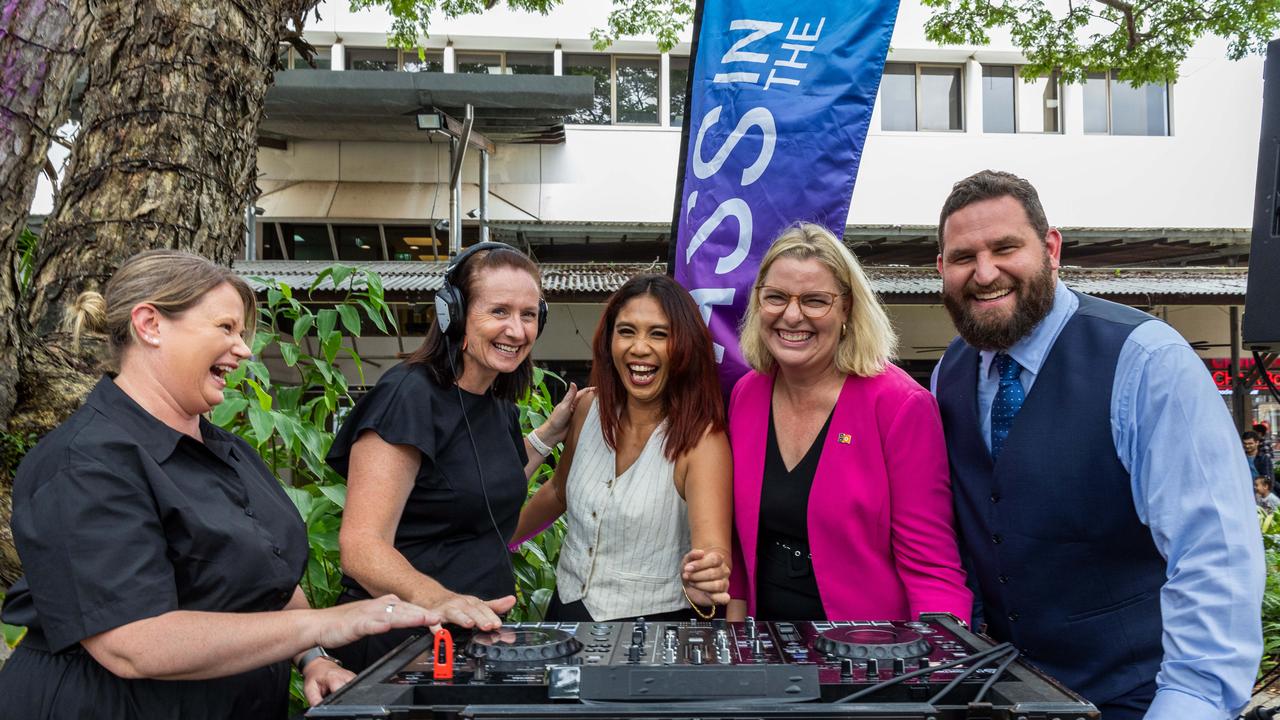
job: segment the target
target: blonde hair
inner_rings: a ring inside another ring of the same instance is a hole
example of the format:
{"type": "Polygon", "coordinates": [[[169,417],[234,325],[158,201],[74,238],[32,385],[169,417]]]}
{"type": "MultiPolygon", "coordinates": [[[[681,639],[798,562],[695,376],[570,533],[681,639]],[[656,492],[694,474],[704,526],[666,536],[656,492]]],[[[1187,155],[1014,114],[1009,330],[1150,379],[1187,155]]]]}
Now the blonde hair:
{"type": "Polygon", "coordinates": [[[208,292],[224,284],[230,285],[240,296],[244,304],[244,320],[247,336],[251,335],[256,324],[257,306],[256,297],[248,284],[230,269],[188,252],[176,250],[161,249],[147,251],[134,255],[122,264],[107,283],[103,293],[88,291],[81,293],[67,311],[74,344],[78,344],[81,333],[88,332],[105,336],[111,354],[105,363],[109,369],[118,370],[120,360],[126,348],[137,339],[132,321],[132,311],[139,303],[151,304],[165,317],[175,317],[199,303],[208,292]]]}
{"type": "Polygon", "coordinates": [[[740,347],[745,360],[755,370],[766,373],[773,372],[775,360],[766,347],[760,327],[759,294],[755,290],[762,282],[774,262],[784,257],[800,260],[815,260],[830,270],[843,294],[849,298],[848,310],[836,350],[835,365],[841,372],[864,377],[879,375],[896,352],[898,337],[854,254],[827,229],[815,224],[800,222],[787,228],[774,242],[762,260],[747,306],[740,333],[740,347]]]}

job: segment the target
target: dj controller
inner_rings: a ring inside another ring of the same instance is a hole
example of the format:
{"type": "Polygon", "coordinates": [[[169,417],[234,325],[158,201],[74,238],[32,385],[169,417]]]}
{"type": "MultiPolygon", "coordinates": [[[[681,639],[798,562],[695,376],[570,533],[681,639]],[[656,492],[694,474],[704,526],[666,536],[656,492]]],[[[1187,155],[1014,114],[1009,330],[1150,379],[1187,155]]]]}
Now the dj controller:
{"type": "Polygon", "coordinates": [[[307,713],[307,718],[835,718],[917,718],[921,720],[1082,720],[1099,718],[1096,708],[1018,658],[1016,650],[971,633],[949,615],[926,615],[916,622],[728,622],[721,620],[688,622],[518,623],[491,632],[459,633],[456,640],[446,632],[410,639],[307,713]]]}

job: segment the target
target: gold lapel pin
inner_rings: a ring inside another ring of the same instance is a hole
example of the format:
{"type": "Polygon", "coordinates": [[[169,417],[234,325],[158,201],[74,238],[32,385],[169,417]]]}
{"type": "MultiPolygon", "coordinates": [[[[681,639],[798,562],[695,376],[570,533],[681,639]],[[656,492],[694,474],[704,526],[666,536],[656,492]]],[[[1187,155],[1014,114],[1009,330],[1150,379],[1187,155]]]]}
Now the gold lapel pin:
{"type": "Polygon", "coordinates": [[[840,444],[851,445],[851,436],[846,433],[838,433],[838,441],[840,444]]]}

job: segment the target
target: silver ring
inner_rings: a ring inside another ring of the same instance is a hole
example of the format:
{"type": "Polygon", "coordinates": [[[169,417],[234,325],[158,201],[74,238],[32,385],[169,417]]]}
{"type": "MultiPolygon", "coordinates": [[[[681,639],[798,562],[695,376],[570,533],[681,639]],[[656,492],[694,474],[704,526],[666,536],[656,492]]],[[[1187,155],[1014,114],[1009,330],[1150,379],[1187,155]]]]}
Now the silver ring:
{"type": "Polygon", "coordinates": [[[395,606],[395,602],[390,602],[385,607],[385,611],[389,617],[393,613],[395,606]]]}

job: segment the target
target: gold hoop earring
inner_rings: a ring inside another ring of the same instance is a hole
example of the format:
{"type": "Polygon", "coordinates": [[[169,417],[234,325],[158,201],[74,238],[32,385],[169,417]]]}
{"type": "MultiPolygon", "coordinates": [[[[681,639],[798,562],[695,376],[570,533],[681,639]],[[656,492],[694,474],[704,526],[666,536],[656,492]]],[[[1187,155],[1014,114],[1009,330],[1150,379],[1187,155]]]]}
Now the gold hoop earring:
{"type": "Polygon", "coordinates": [[[841,338],[845,337],[847,333],[847,325],[846,323],[842,323],[841,330],[841,338]]]}

